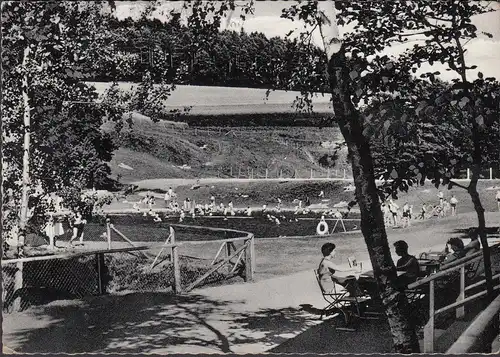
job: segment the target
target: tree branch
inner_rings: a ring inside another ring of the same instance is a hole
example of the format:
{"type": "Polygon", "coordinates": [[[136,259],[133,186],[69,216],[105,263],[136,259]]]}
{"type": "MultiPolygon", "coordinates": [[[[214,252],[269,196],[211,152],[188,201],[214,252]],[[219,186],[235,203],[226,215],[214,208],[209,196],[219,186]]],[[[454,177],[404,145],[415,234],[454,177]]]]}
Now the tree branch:
{"type": "Polygon", "coordinates": [[[454,181],[450,180],[450,184],[453,186],[456,186],[466,190],[468,190],[468,186],[465,186],[458,183],[454,181]]]}

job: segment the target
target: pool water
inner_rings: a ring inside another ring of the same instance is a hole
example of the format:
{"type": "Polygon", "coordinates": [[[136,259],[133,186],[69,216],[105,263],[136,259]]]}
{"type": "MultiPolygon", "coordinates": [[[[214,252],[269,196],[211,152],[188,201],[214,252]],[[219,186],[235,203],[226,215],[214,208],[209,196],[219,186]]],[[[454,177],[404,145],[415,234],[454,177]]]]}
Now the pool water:
{"type": "MultiPolygon", "coordinates": [[[[199,226],[230,229],[254,233],[255,238],[315,235],[317,226],[320,218],[312,218],[298,217],[290,213],[278,216],[280,221],[279,225],[263,216],[247,217],[230,217],[226,220],[222,217],[215,217],[199,216],[195,218],[187,215],[181,223],[178,217],[162,217],[162,222],[154,222],[153,217],[139,214],[109,215],[113,226],[133,241],[152,241],[163,242],[168,237],[170,224],[179,224],[191,226],[199,226]]],[[[207,240],[223,239],[236,237],[242,235],[235,232],[216,232],[199,229],[188,229],[178,227],[176,231],[176,239],[180,241],[207,240]]],[[[106,233],[105,219],[101,217],[96,217],[84,227],[84,241],[106,241],[105,231],[106,233]]],[[[72,230],[65,221],[63,225],[65,233],[57,239],[66,242],[71,238],[72,230]]],[[[359,220],[345,220],[344,224],[348,232],[359,228],[359,220]]],[[[43,237],[31,237],[32,245],[44,244],[43,237]]],[[[333,228],[336,220],[327,220],[330,232],[333,228]]],[[[335,232],[343,231],[339,222],[335,232]]],[[[116,240],[115,235],[113,231],[111,239],[116,240]]]]}

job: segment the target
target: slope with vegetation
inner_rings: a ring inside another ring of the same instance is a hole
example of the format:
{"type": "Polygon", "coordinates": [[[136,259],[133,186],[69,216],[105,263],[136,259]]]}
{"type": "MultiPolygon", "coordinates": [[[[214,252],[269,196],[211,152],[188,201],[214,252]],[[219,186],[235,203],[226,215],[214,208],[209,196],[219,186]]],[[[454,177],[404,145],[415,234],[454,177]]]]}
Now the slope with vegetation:
{"type": "MultiPolygon", "coordinates": [[[[135,120],[131,129],[124,128],[120,134],[114,134],[115,143],[119,147],[110,163],[113,175],[125,183],[139,180],[157,178],[233,177],[244,176],[265,177],[266,168],[270,177],[277,177],[281,172],[284,177],[308,177],[311,169],[325,177],[330,170],[346,168],[346,152],[341,149],[337,150],[332,143],[338,136],[338,130],[334,128],[288,127],[191,127],[181,128],[171,126],[162,121],[155,123],[145,120],[135,120]]],[[[114,127],[105,125],[103,129],[112,133],[114,127]]]]}

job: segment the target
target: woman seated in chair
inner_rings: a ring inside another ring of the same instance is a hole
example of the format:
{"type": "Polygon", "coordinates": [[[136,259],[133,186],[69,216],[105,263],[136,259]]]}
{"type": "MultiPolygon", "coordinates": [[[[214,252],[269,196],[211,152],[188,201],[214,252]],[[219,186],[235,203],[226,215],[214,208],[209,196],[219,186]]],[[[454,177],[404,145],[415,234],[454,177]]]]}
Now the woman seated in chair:
{"type": "Polygon", "coordinates": [[[332,243],[325,243],[321,249],[323,256],[323,258],[319,264],[318,273],[320,279],[320,283],[324,291],[328,293],[333,292],[335,283],[341,285],[346,289],[350,296],[360,296],[362,293],[355,276],[350,275],[343,277],[336,275],[338,273],[344,273],[355,272],[357,269],[341,269],[332,261],[336,253],[335,250],[336,246],[332,243]]]}

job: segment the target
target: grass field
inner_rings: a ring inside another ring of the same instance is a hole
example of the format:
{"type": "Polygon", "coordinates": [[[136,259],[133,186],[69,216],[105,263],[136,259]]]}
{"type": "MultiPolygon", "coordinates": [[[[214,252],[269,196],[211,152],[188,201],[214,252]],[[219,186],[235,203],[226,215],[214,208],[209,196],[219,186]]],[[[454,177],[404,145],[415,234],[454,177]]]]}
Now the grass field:
{"type": "MultiPolygon", "coordinates": [[[[292,91],[287,92],[280,90],[272,92],[266,101],[266,89],[246,88],[222,87],[178,85],[176,89],[165,103],[168,107],[177,108],[188,106],[193,106],[192,112],[196,114],[200,113],[204,114],[208,112],[216,114],[227,113],[229,108],[231,113],[264,112],[292,112],[291,105],[294,100],[301,93],[292,91]]],[[[313,99],[313,103],[320,108],[328,108],[329,104],[329,97],[319,95],[313,99]]],[[[111,84],[104,82],[89,82],[95,87],[97,92],[101,95],[111,84]]],[[[137,85],[129,82],[119,82],[119,85],[122,90],[129,90],[132,86],[137,87],[137,85]]]]}

